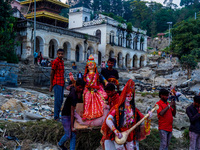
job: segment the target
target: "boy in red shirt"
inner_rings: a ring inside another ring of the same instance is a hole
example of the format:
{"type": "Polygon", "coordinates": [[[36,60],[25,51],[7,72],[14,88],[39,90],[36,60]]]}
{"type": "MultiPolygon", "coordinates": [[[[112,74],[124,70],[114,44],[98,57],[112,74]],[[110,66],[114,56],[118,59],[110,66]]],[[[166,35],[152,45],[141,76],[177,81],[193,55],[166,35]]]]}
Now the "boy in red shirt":
{"type": "Polygon", "coordinates": [[[52,66],[51,74],[50,79],[50,87],[49,91],[51,92],[54,87],[54,98],[55,96],[54,105],[54,119],[58,121],[59,121],[59,116],[61,107],[63,102],[64,92],[64,61],[62,59],[64,55],[64,50],[62,49],[58,49],[57,51],[57,55],[58,57],[53,61],[52,66]]]}
{"type": "Polygon", "coordinates": [[[168,147],[171,139],[172,133],[173,116],[177,115],[176,114],[176,105],[174,100],[171,101],[170,104],[167,102],[169,95],[169,91],[164,89],[161,89],[159,92],[159,97],[161,98],[156,104],[160,105],[159,106],[159,109],[157,110],[158,122],[159,127],[158,125],[161,140],[160,145],[160,146],[159,150],[168,150],[168,147]]]}

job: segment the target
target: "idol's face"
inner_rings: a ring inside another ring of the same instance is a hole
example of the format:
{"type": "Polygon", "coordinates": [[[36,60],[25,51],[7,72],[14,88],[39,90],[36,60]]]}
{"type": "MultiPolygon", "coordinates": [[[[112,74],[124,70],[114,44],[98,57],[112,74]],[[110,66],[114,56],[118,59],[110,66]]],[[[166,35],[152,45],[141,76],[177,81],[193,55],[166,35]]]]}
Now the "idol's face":
{"type": "Polygon", "coordinates": [[[94,66],[95,67],[94,63],[89,63],[88,66],[88,70],[94,70],[94,66]]]}
{"type": "Polygon", "coordinates": [[[132,99],[133,98],[133,94],[132,93],[128,93],[126,96],[126,102],[130,102],[132,99]]]}

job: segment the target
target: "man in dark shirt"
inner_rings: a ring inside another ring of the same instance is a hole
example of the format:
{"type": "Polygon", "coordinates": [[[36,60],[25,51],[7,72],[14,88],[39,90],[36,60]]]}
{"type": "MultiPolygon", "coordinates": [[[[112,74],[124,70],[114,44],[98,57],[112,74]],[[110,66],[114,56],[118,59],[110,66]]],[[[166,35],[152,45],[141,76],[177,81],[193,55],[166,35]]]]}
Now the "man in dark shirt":
{"type": "Polygon", "coordinates": [[[200,148],[200,96],[195,96],[194,99],[193,105],[192,103],[188,108],[187,106],[186,112],[190,120],[189,134],[190,138],[190,145],[189,150],[194,150],[198,149],[199,150],[200,148]]]}
{"type": "Polygon", "coordinates": [[[76,137],[74,125],[74,111],[77,103],[81,103],[83,102],[82,98],[82,94],[84,86],[84,81],[81,79],[77,79],[75,87],[71,87],[70,92],[70,93],[67,98],[64,104],[64,106],[62,112],[62,116],[61,118],[63,126],[65,133],[61,139],[60,140],[58,144],[59,147],[63,149],[61,150],[67,150],[67,149],[64,145],[66,141],[70,138],[70,150],[75,150],[76,141],[76,137]]]}
{"type": "MultiPolygon", "coordinates": [[[[114,58],[109,58],[107,62],[108,66],[108,68],[104,69],[101,71],[101,75],[103,75],[108,82],[108,79],[112,76],[116,77],[114,78],[118,80],[119,78],[118,71],[114,69],[113,68],[115,60],[114,58]]],[[[119,87],[118,90],[119,92],[119,87]]]]}

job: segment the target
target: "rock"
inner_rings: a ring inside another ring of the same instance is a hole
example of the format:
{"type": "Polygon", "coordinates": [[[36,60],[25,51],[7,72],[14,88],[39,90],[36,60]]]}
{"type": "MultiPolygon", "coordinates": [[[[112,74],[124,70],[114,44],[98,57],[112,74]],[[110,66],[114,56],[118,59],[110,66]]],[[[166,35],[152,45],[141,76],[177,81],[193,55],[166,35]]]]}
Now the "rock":
{"type": "Polygon", "coordinates": [[[147,67],[143,68],[139,70],[139,74],[144,78],[149,78],[152,74],[152,69],[148,68],[150,67],[147,67]]]}
{"type": "Polygon", "coordinates": [[[198,69],[192,72],[192,77],[191,75],[192,80],[198,82],[196,83],[200,83],[200,75],[199,77],[200,73],[200,69],[198,69]]]}
{"type": "Polygon", "coordinates": [[[157,62],[150,62],[147,66],[151,68],[156,68],[158,64],[157,62]]]}
{"type": "Polygon", "coordinates": [[[127,78],[130,79],[135,80],[135,78],[134,74],[125,72],[119,72],[119,77],[123,78],[127,78]]]}
{"type": "Polygon", "coordinates": [[[25,112],[24,115],[24,119],[27,120],[37,120],[44,119],[44,117],[39,114],[29,113],[30,112],[25,112]]]}
{"type": "Polygon", "coordinates": [[[186,113],[179,113],[178,110],[175,118],[174,116],[173,126],[174,128],[179,130],[183,130],[189,127],[189,124],[190,126],[188,115],[187,117],[186,113]]]}
{"type": "Polygon", "coordinates": [[[28,107],[20,101],[16,99],[13,98],[11,99],[4,104],[2,105],[1,110],[5,111],[6,110],[12,110],[15,111],[13,110],[21,111],[28,110],[28,107]]]}
{"type": "Polygon", "coordinates": [[[157,86],[170,86],[171,83],[169,82],[170,81],[162,77],[156,77],[154,81],[156,87],[157,86]]]}

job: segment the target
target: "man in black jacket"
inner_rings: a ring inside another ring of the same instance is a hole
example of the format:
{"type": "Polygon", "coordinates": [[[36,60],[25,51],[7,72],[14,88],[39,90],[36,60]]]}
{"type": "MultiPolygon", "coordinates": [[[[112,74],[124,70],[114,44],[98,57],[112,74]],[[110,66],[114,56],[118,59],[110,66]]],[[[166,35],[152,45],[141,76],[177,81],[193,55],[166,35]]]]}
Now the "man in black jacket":
{"type": "Polygon", "coordinates": [[[194,97],[194,101],[188,108],[187,106],[186,112],[190,120],[189,134],[190,138],[190,145],[189,150],[196,150],[196,149],[200,150],[200,96],[196,96],[194,97]]]}

